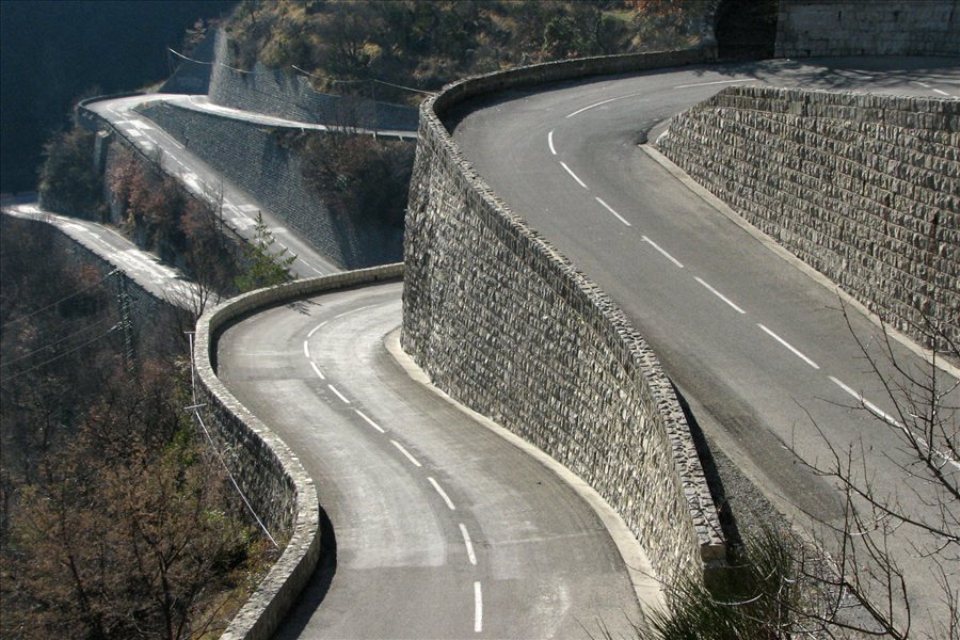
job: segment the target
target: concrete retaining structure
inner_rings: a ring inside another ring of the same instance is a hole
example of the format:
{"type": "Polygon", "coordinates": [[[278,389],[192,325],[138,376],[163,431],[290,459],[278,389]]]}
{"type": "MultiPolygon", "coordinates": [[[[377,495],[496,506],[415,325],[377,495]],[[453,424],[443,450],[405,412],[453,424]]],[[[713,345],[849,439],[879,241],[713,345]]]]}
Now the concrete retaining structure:
{"type": "Polygon", "coordinates": [[[887,55],[960,56],[960,2],[952,0],[780,0],[775,51],[775,57],[887,55]]]}
{"type": "Polygon", "coordinates": [[[713,59],[713,49],[587,59],[532,66],[460,81],[423,104],[405,240],[405,276],[402,345],[438,386],[459,401],[532,442],[589,483],[619,512],[644,548],[658,577],[669,585],[684,577],[701,578],[705,561],[722,555],[723,545],[717,515],[681,406],[655,355],[617,307],[598,288],[508,209],[464,160],[440,118],[470,97],[509,88],[594,75],[689,64],[713,59]]]}
{"type": "MultiPolygon", "coordinates": [[[[347,270],[401,260],[403,229],[389,227],[336,214],[329,209],[316,191],[308,185],[304,175],[303,163],[295,151],[285,146],[273,129],[216,114],[200,112],[163,102],[153,102],[138,108],[138,112],[157,123],[162,129],[186,146],[231,182],[252,194],[275,215],[281,218],[328,259],[347,270]]],[[[304,135],[330,135],[320,131],[304,135]]]]}
{"type": "Polygon", "coordinates": [[[262,309],[294,301],[329,290],[399,279],[403,277],[403,264],[393,264],[375,268],[341,273],[298,281],[249,293],[230,300],[205,313],[198,322],[194,352],[198,381],[204,392],[211,420],[217,427],[219,437],[228,443],[234,476],[273,537],[288,539],[282,555],[221,637],[226,640],[242,639],[255,640],[270,638],[311,577],[321,554],[319,506],[316,488],[297,458],[284,443],[230,393],[216,375],[217,337],[231,322],[262,309]]]}
{"type": "Polygon", "coordinates": [[[659,143],[661,150],[702,185],[729,204],[755,226],[842,287],[895,328],[928,347],[937,346],[930,338],[931,328],[960,341],[960,101],[747,87],[729,88],[674,119],[659,143]]]}

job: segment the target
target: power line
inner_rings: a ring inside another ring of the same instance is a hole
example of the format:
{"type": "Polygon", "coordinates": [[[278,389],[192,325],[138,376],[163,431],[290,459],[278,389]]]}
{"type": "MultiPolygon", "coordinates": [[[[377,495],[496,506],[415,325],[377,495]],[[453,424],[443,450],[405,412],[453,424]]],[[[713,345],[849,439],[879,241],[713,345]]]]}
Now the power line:
{"type": "Polygon", "coordinates": [[[104,324],[110,320],[110,318],[102,318],[102,319],[88,325],[72,333],[66,335],[52,342],[47,343],[31,351],[21,355],[13,359],[7,359],[0,363],[0,368],[5,367],[28,358],[39,352],[53,347],[80,334],[85,333],[96,327],[104,324]]]}
{"type": "Polygon", "coordinates": [[[0,385],[8,383],[28,373],[45,366],[77,351],[112,334],[115,330],[119,328],[119,325],[115,325],[106,332],[54,357],[27,369],[22,370],[12,375],[0,380],[0,385]]]}
{"type": "Polygon", "coordinates": [[[8,321],[0,326],[0,329],[4,329],[11,325],[22,321],[47,310],[98,286],[110,277],[118,273],[120,269],[115,269],[102,277],[99,281],[90,285],[67,296],[45,306],[35,310],[27,314],[8,321]]]}

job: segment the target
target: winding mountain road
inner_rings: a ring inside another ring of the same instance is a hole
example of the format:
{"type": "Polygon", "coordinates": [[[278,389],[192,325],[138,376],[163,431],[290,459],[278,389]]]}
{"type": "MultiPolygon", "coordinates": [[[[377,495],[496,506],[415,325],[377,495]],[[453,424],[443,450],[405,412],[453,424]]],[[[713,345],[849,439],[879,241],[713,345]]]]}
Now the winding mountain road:
{"type": "MultiPolygon", "coordinates": [[[[895,464],[905,462],[898,432],[858,406],[862,399],[880,417],[895,413],[878,379],[871,372],[851,332],[865,341],[871,354],[884,361],[877,326],[857,309],[844,303],[830,283],[781,251],[652,152],[637,145],[666,118],[733,84],[759,84],[935,96],[960,96],[960,61],[852,59],[685,68],[510,92],[462,106],[453,117],[454,136],[466,157],[503,200],[607,292],[622,308],[658,354],[667,373],[686,398],[699,425],[786,513],[798,517],[805,513],[832,522],[842,514],[838,492],[804,466],[788,448],[795,447],[806,460],[824,462],[830,456],[818,429],[841,451],[862,441],[879,455],[871,458],[877,491],[906,496],[903,472],[895,464]]],[[[933,615],[923,609],[942,595],[932,576],[917,568],[924,564],[906,544],[899,558],[913,568],[910,587],[924,599],[920,617],[933,615]]],[[[929,372],[922,359],[899,343],[894,343],[895,356],[911,370],[929,372]]]]}
{"type": "MultiPolygon", "coordinates": [[[[788,513],[801,509],[830,519],[838,513],[835,492],[800,466],[785,442],[815,456],[820,444],[814,421],[841,444],[863,437],[880,449],[892,449],[894,436],[872,417],[852,409],[861,395],[890,411],[850,336],[835,293],[817,277],[780,253],[636,145],[663,120],[730,84],[751,82],[934,95],[960,93],[960,65],[941,63],[882,61],[839,64],[779,62],[669,70],[513,92],[474,106],[454,127],[465,154],[504,200],[613,296],[652,345],[689,403],[700,427],[788,513]]],[[[257,314],[229,328],[220,339],[219,372],[232,391],[292,448],[316,482],[331,525],[324,544],[336,543],[279,637],[597,637],[600,622],[617,636],[639,612],[627,568],[596,512],[553,472],[410,377],[383,346],[400,322],[400,284],[347,290],[257,314]]],[[[153,124],[131,110],[140,97],[89,105],[145,148],[162,148],[164,162],[199,191],[209,193],[220,178],[153,124]]],[[[298,256],[297,274],[314,275],[336,269],[273,220],[274,233],[298,256]]],[[[242,232],[259,206],[248,195],[229,187],[224,191],[235,227],[242,232]]],[[[856,334],[869,337],[877,327],[854,308],[849,319],[856,334]]],[[[896,353],[919,367],[920,358],[898,345],[896,353]]]]}

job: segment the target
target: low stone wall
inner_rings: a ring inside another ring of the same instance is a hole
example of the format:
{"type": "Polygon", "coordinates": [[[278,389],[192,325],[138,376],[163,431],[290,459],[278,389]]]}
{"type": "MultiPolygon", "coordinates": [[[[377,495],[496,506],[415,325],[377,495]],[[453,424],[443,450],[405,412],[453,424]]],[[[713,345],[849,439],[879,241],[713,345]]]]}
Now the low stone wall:
{"type": "MultiPolygon", "coordinates": [[[[216,114],[205,113],[161,102],[154,102],[137,109],[191,150],[228,180],[252,194],[274,214],[284,220],[327,258],[347,270],[398,261],[402,253],[402,229],[356,220],[331,212],[316,191],[306,183],[302,162],[296,153],[282,144],[280,138],[270,129],[216,114]]],[[[312,132],[307,135],[329,135],[322,132],[312,132]]]]}
{"type": "Polygon", "coordinates": [[[456,82],[422,105],[419,138],[407,220],[402,345],[438,386],[453,397],[535,444],[590,484],[619,512],[645,549],[659,578],[669,584],[683,577],[702,577],[704,559],[716,558],[723,548],[717,516],[686,421],[673,389],[649,347],[616,306],[601,291],[506,207],[464,160],[441,120],[446,111],[470,97],[503,89],[591,75],[688,64],[712,58],[713,50],[701,50],[589,59],[533,66],[456,82]]]}
{"type": "Polygon", "coordinates": [[[205,313],[198,323],[194,351],[198,381],[204,392],[210,422],[216,426],[218,437],[229,444],[230,466],[239,485],[274,538],[288,539],[281,556],[221,637],[226,640],[243,639],[252,640],[271,637],[308,582],[320,557],[321,545],[318,496],[312,481],[296,457],[280,439],[230,393],[216,375],[217,336],[229,324],[244,316],[269,307],[290,302],[325,291],[402,278],[403,264],[393,264],[380,267],[297,281],[276,287],[258,290],[235,298],[205,313]]]}
{"type": "Polygon", "coordinates": [[[876,96],[750,87],[730,88],[674,119],[659,144],[663,152],[700,183],[730,205],[755,226],[841,286],[894,327],[931,348],[929,320],[954,341],[960,340],[960,100],[876,96]]]}
{"type": "Polygon", "coordinates": [[[960,55],[960,3],[950,0],[780,0],[775,51],[776,57],[888,55],[954,56],[960,55]]]}
{"type": "Polygon", "coordinates": [[[382,130],[417,131],[419,111],[414,107],[360,98],[353,98],[321,93],[311,88],[308,78],[292,69],[286,70],[270,69],[258,62],[251,71],[230,67],[229,40],[222,31],[217,33],[216,50],[216,63],[213,67],[208,93],[211,103],[271,115],[302,122],[382,130]]]}

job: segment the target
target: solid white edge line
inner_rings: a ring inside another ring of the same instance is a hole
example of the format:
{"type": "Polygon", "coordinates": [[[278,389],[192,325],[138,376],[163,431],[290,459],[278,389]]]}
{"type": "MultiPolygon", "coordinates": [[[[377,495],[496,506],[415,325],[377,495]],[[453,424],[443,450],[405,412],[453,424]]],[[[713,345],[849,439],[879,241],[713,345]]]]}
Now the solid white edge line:
{"type": "Polygon", "coordinates": [[[455,511],[456,507],[452,501],[443,489],[436,480],[432,477],[428,477],[428,480],[447,505],[449,509],[455,511]]]}
{"type": "Polygon", "coordinates": [[[565,118],[570,118],[575,116],[586,111],[619,99],[622,97],[615,97],[613,98],[607,99],[587,106],[577,110],[565,116],[565,118]]]}
{"type": "Polygon", "coordinates": [[[311,338],[317,331],[327,324],[328,321],[324,321],[316,326],[308,332],[307,337],[307,338],[311,338]]]}
{"type": "Polygon", "coordinates": [[[642,236],[642,240],[649,244],[678,267],[683,269],[683,264],[680,262],[655,242],[646,236],[642,236]]]}
{"type": "Polygon", "coordinates": [[[588,189],[587,185],[573,172],[565,162],[561,161],[560,160],[560,164],[575,181],[584,189],[588,189]]]}
{"type": "Polygon", "coordinates": [[[310,357],[309,344],[307,340],[305,340],[303,344],[303,349],[305,357],[309,359],[310,357]]]}
{"type": "Polygon", "coordinates": [[[409,461],[417,467],[422,467],[421,463],[411,454],[398,442],[391,439],[390,441],[409,461]]]}
{"type": "Polygon", "coordinates": [[[332,392],[338,396],[338,398],[346,404],[351,404],[350,400],[349,400],[334,387],[334,385],[328,383],[327,387],[328,386],[332,392]]]}
{"type": "Polygon", "coordinates": [[[624,224],[629,227],[633,225],[624,218],[616,211],[605,202],[605,201],[598,197],[595,197],[598,203],[602,205],[605,208],[624,224]]]}
{"type": "Polygon", "coordinates": [[[310,361],[310,364],[316,374],[321,380],[325,380],[325,377],[316,364],[312,361],[310,361]]]}
{"type": "Polygon", "coordinates": [[[474,632],[477,633],[481,632],[483,627],[482,623],[483,613],[483,604],[481,583],[478,581],[474,581],[474,595],[475,613],[474,632]]]}
{"type": "Polygon", "coordinates": [[[755,81],[754,77],[745,79],[739,79],[715,81],[677,85],[672,88],[674,89],[678,89],[725,84],[742,83],[755,81]]]}
{"type": "Polygon", "coordinates": [[[361,411],[357,409],[354,409],[354,412],[372,427],[381,433],[386,433],[386,431],[376,423],[367,416],[361,411]]]}
{"type": "Polygon", "coordinates": [[[472,543],[469,533],[466,527],[463,523],[459,523],[459,527],[461,532],[469,561],[472,565],[477,566],[477,560],[472,543]]]}
{"type": "Polygon", "coordinates": [[[766,333],[792,352],[798,357],[804,361],[813,368],[818,370],[821,368],[815,362],[782,338],[761,323],[756,324],[766,333]]]}
{"type": "Polygon", "coordinates": [[[554,132],[552,129],[548,134],[547,138],[548,140],[548,145],[552,155],[558,155],[554,145],[553,136],[554,132]]]}
{"type": "Polygon", "coordinates": [[[699,277],[695,277],[695,280],[728,305],[739,313],[745,315],[745,311],[713,287],[699,277]]]}

